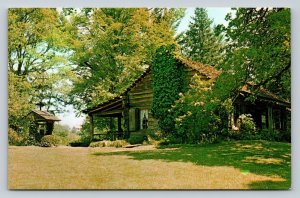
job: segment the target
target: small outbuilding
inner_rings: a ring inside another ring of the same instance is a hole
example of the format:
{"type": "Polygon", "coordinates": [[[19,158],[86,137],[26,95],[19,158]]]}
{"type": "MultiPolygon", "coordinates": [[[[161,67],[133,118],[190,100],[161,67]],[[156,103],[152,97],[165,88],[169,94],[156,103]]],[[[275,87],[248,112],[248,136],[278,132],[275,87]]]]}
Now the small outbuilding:
{"type": "Polygon", "coordinates": [[[38,133],[36,134],[31,134],[33,135],[42,137],[45,135],[51,135],[54,127],[54,123],[57,121],[62,121],[54,115],[46,111],[38,110],[32,110],[29,114],[28,116],[31,118],[32,122],[30,127],[33,128],[35,128],[35,130],[30,130],[30,133],[38,133]]]}

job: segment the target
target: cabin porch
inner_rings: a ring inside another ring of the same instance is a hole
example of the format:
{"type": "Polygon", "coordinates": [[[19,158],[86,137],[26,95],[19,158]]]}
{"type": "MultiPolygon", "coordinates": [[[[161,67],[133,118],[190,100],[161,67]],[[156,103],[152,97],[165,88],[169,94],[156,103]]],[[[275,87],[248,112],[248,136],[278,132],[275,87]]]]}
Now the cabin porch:
{"type": "Polygon", "coordinates": [[[239,117],[243,114],[250,114],[254,121],[258,130],[268,130],[269,132],[280,131],[285,131],[290,129],[291,116],[290,107],[290,103],[281,101],[277,101],[273,99],[271,100],[267,98],[258,97],[255,101],[249,102],[251,101],[245,101],[245,97],[239,97],[232,106],[234,106],[234,110],[230,117],[230,128],[233,130],[239,130],[241,121],[239,117]]]}

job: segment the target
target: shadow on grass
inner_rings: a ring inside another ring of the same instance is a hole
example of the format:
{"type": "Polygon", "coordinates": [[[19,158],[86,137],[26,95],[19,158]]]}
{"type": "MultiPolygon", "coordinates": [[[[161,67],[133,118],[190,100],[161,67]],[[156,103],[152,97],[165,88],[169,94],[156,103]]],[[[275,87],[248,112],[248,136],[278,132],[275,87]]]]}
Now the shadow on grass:
{"type": "Polygon", "coordinates": [[[176,145],[160,147],[159,149],[151,151],[131,151],[107,153],[96,153],[93,155],[125,155],[130,156],[135,160],[146,160],[150,159],[159,160],[170,162],[178,161],[183,162],[191,162],[198,165],[213,166],[229,166],[239,168],[242,174],[252,173],[262,175],[282,177],[285,181],[277,182],[273,182],[269,181],[265,182],[257,182],[251,183],[249,187],[252,189],[289,189],[291,185],[291,148],[290,144],[286,143],[262,141],[237,141],[235,142],[225,142],[217,144],[205,145],[176,145]]]}

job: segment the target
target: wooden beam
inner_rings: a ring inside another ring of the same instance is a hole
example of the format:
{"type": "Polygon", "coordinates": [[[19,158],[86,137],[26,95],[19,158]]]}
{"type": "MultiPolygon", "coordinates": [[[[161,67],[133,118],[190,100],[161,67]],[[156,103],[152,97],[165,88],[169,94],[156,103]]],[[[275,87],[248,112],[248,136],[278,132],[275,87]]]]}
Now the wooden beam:
{"type": "Polygon", "coordinates": [[[138,95],[152,94],[153,94],[153,91],[151,90],[146,90],[146,91],[132,92],[129,93],[129,96],[138,95]]]}
{"type": "Polygon", "coordinates": [[[116,103],[123,101],[121,100],[123,99],[119,99],[117,100],[112,102],[108,104],[103,106],[90,111],[89,114],[99,111],[105,108],[115,104],[116,103]]]}
{"type": "MultiPolygon", "coordinates": [[[[118,109],[114,110],[106,112],[100,112],[94,115],[100,115],[98,116],[107,115],[111,115],[120,114],[124,111],[121,109],[118,109]]],[[[115,117],[117,116],[113,116],[111,117],[115,117]]]]}

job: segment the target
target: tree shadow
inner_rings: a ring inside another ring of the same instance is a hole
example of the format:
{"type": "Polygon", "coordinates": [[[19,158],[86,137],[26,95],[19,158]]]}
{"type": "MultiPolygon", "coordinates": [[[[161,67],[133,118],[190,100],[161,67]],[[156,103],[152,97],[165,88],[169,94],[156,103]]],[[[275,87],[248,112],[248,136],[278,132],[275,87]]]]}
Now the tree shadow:
{"type": "Polygon", "coordinates": [[[250,173],[269,176],[278,176],[284,179],[284,181],[273,181],[255,182],[248,185],[252,189],[289,189],[291,185],[291,145],[288,143],[261,141],[237,141],[235,142],[223,142],[219,144],[201,145],[183,145],[161,146],[157,150],[149,151],[127,151],[108,153],[94,153],[94,155],[125,155],[130,156],[135,160],[147,160],[151,159],[158,160],[162,160],[168,162],[180,161],[181,162],[191,162],[197,165],[212,166],[229,166],[240,169],[241,173],[245,174],[250,173]]]}

